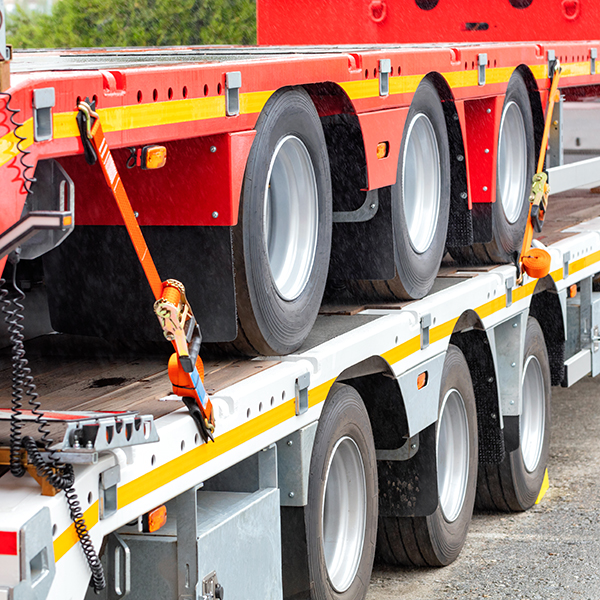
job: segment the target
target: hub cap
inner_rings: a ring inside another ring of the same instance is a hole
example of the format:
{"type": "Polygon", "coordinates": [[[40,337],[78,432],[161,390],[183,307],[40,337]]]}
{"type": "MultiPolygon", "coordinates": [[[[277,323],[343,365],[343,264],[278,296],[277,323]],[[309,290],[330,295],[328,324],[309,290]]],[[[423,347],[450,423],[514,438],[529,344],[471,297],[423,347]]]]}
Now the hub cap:
{"type": "Polygon", "coordinates": [[[359,565],[363,547],[366,523],[366,482],[362,458],[357,444],[349,437],[342,437],[333,450],[327,472],[322,513],[322,531],[323,549],[328,576],[333,588],[340,593],[346,591],[354,581],[359,565]]]}
{"type": "Polygon", "coordinates": [[[402,201],[407,224],[410,244],[417,253],[423,253],[429,248],[433,240],[437,225],[440,205],[441,169],[439,151],[434,129],[428,117],[422,113],[418,113],[411,121],[407,133],[402,171],[403,188],[402,193],[402,201]]]}
{"type": "Polygon", "coordinates": [[[264,203],[263,227],[270,270],[278,294],[285,300],[291,301],[297,298],[304,290],[309,281],[316,251],[318,224],[318,196],[316,179],[313,165],[307,148],[299,138],[290,135],[281,139],[275,148],[269,168],[264,203]]]}
{"type": "Polygon", "coordinates": [[[447,392],[442,405],[440,420],[437,433],[437,468],[438,490],[441,509],[445,518],[449,522],[453,522],[459,515],[463,505],[467,488],[470,454],[468,424],[466,410],[462,396],[455,388],[447,392]]]}
{"type": "Polygon", "coordinates": [[[512,224],[517,221],[522,209],[528,184],[527,177],[527,145],[524,121],[520,108],[516,103],[511,101],[504,108],[502,116],[499,134],[497,166],[497,198],[500,202],[507,220],[512,224]]]}
{"type": "Polygon", "coordinates": [[[545,391],[540,363],[535,356],[529,356],[525,364],[523,379],[523,405],[520,423],[520,431],[522,455],[526,470],[531,473],[537,468],[543,448],[545,425],[545,391]]]}

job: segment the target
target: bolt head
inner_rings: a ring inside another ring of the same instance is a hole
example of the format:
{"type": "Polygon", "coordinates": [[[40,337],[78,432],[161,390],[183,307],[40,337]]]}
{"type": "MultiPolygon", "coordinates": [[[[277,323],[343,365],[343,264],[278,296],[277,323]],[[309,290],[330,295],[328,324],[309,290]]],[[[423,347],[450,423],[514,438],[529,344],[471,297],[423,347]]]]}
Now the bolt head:
{"type": "Polygon", "coordinates": [[[217,149],[216,146],[211,146],[210,151],[212,153],[216,153],[217,149]]]}
{"type": "Polygon", "coordinates": [[[212,218],[214,219],[218,218],[219,214],[217,211],[213,211],[215,212],[212,212],[212,218]]]}
{"type": "Polygon", "coordinates": [[[289,492],[288,496],[291,498],[294,498],[295,497],[295,493],[293,492],[289,492]]]}
{"type": "Polygon", "coordinates": [[[483,191],[486,192],[488,191],[488,187],[487,186],[483,186],[483,191]]]}
{"type": "Polygon", "coordinates": [[[292,446],[293,445],[293,441],[291,440],[290,439],[287,443],[288,446],[292,446]]]}
{"type": "Polygon", "coordinates": [[[512,364],[511,362],[511,367],[514,367],[512,368],[516,367],[516,363],[514,361],[512,364]]]}
{"type": "Polygon", "coordinates": [[[373,210],[377,207],[376,206],[374,203],[370,205],[370,209],[373,210]]]}
{"type": "Polygon", "coordinates": [[[460,162],[464,161],[464,157],[463,155],[459,155],[456,157],[459,162],[460,162]]]}
{"type": "Polygon", "coordinates": [[[492,383],[494,382],[494,378],[493,377],[489,377],[488,379],[488,383],[492,383]]]}
{"type": "Polygon", "coordinates": [[[518,323],[513,323],[512,327],[515,328],[519,327],[518,326],[518,323]]]}
{"type": "Polygon", "coordinates": [[[137,218],[139,217],[139,212],[135,211],[134,212],[134,217],[137,218]]]}
{"type": "Polygon", "coordinates": [[[462,192],[460,195],[461,199],[467,199],[468,195],[466,192],[462,192]]]}
{"type": "Polygon", "coordinates": [[[417,448],[415,447],[417,447],[415,443],[414,443],[412,444],[411,445],[411,449],[413,449],[413,450],[417,448]]]}
{"type": "Polygon", "coordinates": [[[487,110],[486,108],[486,113],[489,114],[491,113],[491,109],[489,107],[487,110]]]}
{"type": "Polygon", "coordinates": [[[490,151],[487,147],[484,151],[484,153],[488,154],[490,151]]]}

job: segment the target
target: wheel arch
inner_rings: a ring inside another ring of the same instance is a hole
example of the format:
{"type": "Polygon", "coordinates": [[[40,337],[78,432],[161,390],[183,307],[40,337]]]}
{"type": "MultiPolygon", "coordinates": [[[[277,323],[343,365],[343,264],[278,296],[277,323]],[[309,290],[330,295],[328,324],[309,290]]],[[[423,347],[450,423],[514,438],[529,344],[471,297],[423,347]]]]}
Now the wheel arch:
{"type": "Polygon", "coordinates": [[[451,186],[451,199],[447,237],[447,245],[453,247],[469,245],[473,243],[473,221],[468,199],[468,185],[464,136],[453,92],[445,78],[437,72],[431,72],[426,76],[435,86],[441,100],[447,128],[450,154],[451,186]]]}
{"type": "Polygon", "coordinates": [[[539,89],[535,78],[530,68],[526,64],[522,64],[517,67],[515,71],[521,75],[527,87],[532,112],[534,129],[534,137],[535,159],[537,165],[543,135],[544,125],[544,112],[541,101],[539,89]]]}
{"type": "Polygon", "coordinates": [[[461,315],[456,324],[450,339],[450,343],[457,346],[463,353],[467,362],[472,379],[476,405],[479,441],[479,464],[502,462],[505,453],[504,436],[500,416],[500,401],[494,364],[494,359],[489,336],[479,316],[472,310],[467,310],[461,315]]]}
{"type": "Polygon", "coordinates": [[[529,314],[537,320],[542,330],[548,354],[551,377],[551,385],[556,386],[562,384],[564,376],[565,336],[565,315],[561,301],[563,297],[566,304],[566,290],[559,294],[553,278],[549,275],[537,282],[531,301],[529,314]]]}

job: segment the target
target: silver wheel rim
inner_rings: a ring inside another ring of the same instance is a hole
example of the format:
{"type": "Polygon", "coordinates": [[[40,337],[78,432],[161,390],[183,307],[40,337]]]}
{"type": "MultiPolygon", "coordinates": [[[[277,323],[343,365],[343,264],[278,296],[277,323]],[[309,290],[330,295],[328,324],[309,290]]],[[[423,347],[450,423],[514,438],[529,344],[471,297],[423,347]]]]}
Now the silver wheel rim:
{"type": "Polygon", "coordinates": [[[290,301],[296,299],[305,289],[309,281],[314,261],[317,243],[318,223],[318,195],[316,178],[311,158],[305,144],[297,137],[289,135],[279,141],[272,156],[268,172],[264,201],[263,228],[269,265],[273,281],[278,294],[285,300],[290,301]]]}
{"type": "Polygon", "coordinates": [[[438,222],[440,202],[441,176],[441,169],[438,145],[435,131],[431,122],[425,114],[419,112],[411,121],[407,131],[402,169],[402,201],[408,230],[409,240],[416,253],[422,253],[429,249],[434,237],[438,222]]]}
{"type": "Polygon", "coordinates": [[[332,452],[327,472],[322,510],[322,539],[325,562],[329,579],[334,589],[342,594],[350,587],[356,576],[362,554],[366,523],[366,482],[363,461],[357,444],[349,437],[343,437],[337,443],[332,452]]]}
{"type": "Polygon", "coordinates": [[[462,396],[455,388],[446,393],[442,406],[437,433],[437,476],[440,505],[443,515],[448,522],[453,522],[458,516],[463,506],[467,488],[470,455],[468,425],[466,410],[462,396]]]}
{"type": "Polygon", "coordinates": [[[520,434],[522,458],[527,471],[531,473],[536,469],[539,463],[544,443],[545,421],[545,392],[543,378],[540,364],[536,356],[529,356],[525,364],[523,378],[523,403],[520,424],[520,434]]]}
{"type": "Polygon", "coordinates": [[[503,211],[509,223],[514,224],[518,219],[525,201],[525,195],[528,184],[527,177],[527,145],[524,121],[520,108],[515,102],[511,101],[506,104],[503,111],[499,133],[497,167],[497,201],[500,201],[503,211]]]}

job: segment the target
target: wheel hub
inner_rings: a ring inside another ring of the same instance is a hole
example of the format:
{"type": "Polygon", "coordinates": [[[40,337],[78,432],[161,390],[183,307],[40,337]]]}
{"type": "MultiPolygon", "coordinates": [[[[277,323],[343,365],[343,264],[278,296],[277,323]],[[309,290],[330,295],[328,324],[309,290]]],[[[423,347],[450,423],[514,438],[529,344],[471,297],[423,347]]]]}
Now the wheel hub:
{"type": "Polygon", "coordinates": [[[523,404],[520,425],[521,450],[524,464],[527,471],[531,473],[537,468],[542,452],[544,442],[545,422],[545,394],[544,385],[540,363],[534,355],[528,357],[524,368],[522,389],[523,393],[523,404]]]}
{"type": "Polygon", "coordinates": [[[314,261],[317,243],[318,223],[318,193],[315,173],[310,155],[304,143],[297,136],[289,135],[279,141],[273,153],[268,173],[264,202],[263,227],[269,265],[273,281],[278,294],[285,300],[292,301],[302,293],[308,284],[314,261]]]}
{"type": "Polygon", "coordinates": [[[351,437],[343,437],[337,443],[332,452],[327,472],[322,512],[322,539],[324,556],[329,579],[335,591],[342,593],[348,589],[354,580],[360,563],[364,541],[366,522],[366,481],[363,462],[357,443],[351,437]]]}

